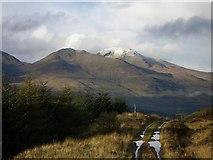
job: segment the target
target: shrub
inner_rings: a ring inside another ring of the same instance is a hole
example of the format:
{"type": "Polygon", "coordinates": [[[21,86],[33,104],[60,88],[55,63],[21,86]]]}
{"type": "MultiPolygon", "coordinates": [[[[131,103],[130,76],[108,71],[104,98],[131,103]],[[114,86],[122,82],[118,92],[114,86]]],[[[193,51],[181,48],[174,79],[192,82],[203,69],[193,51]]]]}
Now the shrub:
{"type": "Polygon", "coordinates": [[[97,122],[99,131],[104,133],[113,131],[114,130],[119,127],[119,125],[117,121],[116,114],[117,113],[109,113],[103,112],[105,113],[101,113],[99,118],[95,121],[97,122]]]}
{"type": "Polygon", "coordinates": [[[119,97],[115,98],[115,100],[113,104],[113,111],[114,111],[120,114],[126,111],[127,111],[127,105],[125,101],[122,97],[119,97]]]}

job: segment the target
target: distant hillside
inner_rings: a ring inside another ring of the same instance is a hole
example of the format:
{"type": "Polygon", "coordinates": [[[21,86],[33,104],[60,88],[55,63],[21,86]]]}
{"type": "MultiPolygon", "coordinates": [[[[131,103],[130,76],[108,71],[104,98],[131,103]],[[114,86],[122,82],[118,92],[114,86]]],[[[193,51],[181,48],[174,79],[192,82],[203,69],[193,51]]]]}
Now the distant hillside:
{"type": "Polygon", "coordinates": [[[138,110],[156,111],[155,106],[158,106],[157,111],[159,111],[161,107],[169,108],[170,106],[177,107],[182,107],[180,105],[188,104],[188,102],[192,102],[190,111],[197,107],[210,105],[211,83],[211,73],[202,72],[188,69],[182,67],[162,60],[156,60],[152,58],[146,57],[131,49],[107,49],[96,54],[92,54],[83,50],[76,50],[69,48],[56,51],[50,54],[46,57],[38,61],[31,64],[23,63],[11,55],[2,52],[3,68],[3,73],[9,76],[10,79],[15,79],[20,83],[24,81],[24,77],[30,75],[36,82],[48,80],[48,85],[55,91],[61,90],[65,86],[70,86],[73,91],[92,92],[108,92],[113,97],[118,95],[126,98],[130,107],[135,103],[138,104],[138,110]],[[193,97],[197,97],[195,96],[201,97],[205,96],[206,98],[199,98],[199,104],[193,103],[193,97]],[[161,97],[168,97],[169,103],[162,103],[164,98],[161,97]],[[153,108],[149,108],[151,104],[153,104],[153,108]],[[177,100],[181,100],[177,104],[177,100]],[[146,99],[145,102],[141,100],[146,99]]]}
{"type": "Polygon", "coordinates": [[[24,64],[25,66],[25,64],[16,58],[12,56],[5,52],[1,52],[2,56],[1,55],[2,68],[2,72],[3,76],[5,73],[10,79],[17,78],[18,78],[23,75],[26,74],[24,64]]]}

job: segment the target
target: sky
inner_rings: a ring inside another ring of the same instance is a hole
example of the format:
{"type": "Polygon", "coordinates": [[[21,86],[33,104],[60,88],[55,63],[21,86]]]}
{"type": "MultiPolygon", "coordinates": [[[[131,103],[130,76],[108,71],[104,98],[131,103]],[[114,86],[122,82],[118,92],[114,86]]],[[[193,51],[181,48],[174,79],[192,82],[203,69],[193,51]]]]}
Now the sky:
{"type": "Polygon", "coordinates": [[[86,50],[92,53],[97,53],[104,49],[113,47],[128,48],[134,49],[143,55],[157,59],[161,59],[192,69],[203,71],[211,71],[211,2],[163,2],[159,3],[155,2],[132,2],[127,2],[42,2],[31,2],[27,3],[21,2],[2,2],[2,19],[1,23],[2,27],[2,50],[25,62],[34,62],[61,48],[70,48],[86,50]]]}

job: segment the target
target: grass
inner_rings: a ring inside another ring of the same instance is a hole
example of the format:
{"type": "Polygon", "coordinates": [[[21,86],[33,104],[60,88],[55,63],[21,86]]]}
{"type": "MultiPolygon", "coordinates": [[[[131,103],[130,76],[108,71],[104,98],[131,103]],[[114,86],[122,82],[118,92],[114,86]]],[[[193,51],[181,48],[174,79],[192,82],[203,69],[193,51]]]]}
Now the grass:
{"type": "Polygon", "coordinates": [[[178,119],[170,121],[163,126],[161,134],[162,152],[163,157],[166,158],[211,158],[212,154],[211,150],[213,149],[212,146],[212,129],[213,123],[212,116],[213,110],[211,109],[205,109],[194,113],[182,119],[178,119]]]}
{"type": "Polygon", "coordinates": [[[13,158],[130,158],[134,157],[134,145],[133,141],[138,138],[142,132],[144,127],[148,124],[154,121],[159,120],[160,117],[153,115],[147,115],[140,113],[125,113],[116,116],[116,122],[110,122],[112,123],[116,123],[117,125],[116,129],[115,129],[110,132],[105,132],[104,134],[102,129],[99,133],[99,124],[93,124],[88,132],[83,134],[83,138],[73,138],[71,137],[64,140],[64,141],[47,144],[28,149],[23,152],[18,154],[13,158]],[[92,136],[91,132],[97,133],[92,136]]]}
{"type": "MultiPolygon", "coordinates": [[[[109,123],[104,123],[109,127],[101,126],[99,120],[89,127],[88,131],[83,133],[78,134],[83,136],[73,137],[69,137],[62,141],[46,144],[25,150],[14,157],[15,158],[134,158],[135,145],[133,141],[140,139],[140,135],[148,124],[152,124],[147,130],[144,138],[145,142],[148,142],[153,134],[165,119],[160,119],[162,118],[156,115],[148,115],[140,113],[125,113],[118,115],[113,119],[109,118],[109,123]],[[114,126],[109,131],[110,125],[114,126]]],[[[174,119],[166,122],[161,129],[160,140],[162,145],[161,150],[161,158],[211,158],[212,142],[212,132],[211,132],[213,124],[212,117],[213,110],[202,110],[180,119],[174,119]]],[[[156,160],[156,155],[154,149],[149,147],[148,143],[144,143],[141,148],[139,154],[142,159],[152,158],[156,160]]]]}
{"type": "MultiPolygon", "coordinates": [[[[104,120],[106,126],[102,126],[103,123],[100,123],[100,120],[88,127],[88,131],[83,133],[78,134],[83,136],[73,137],[69,137],[62,141],[46,144],[25,150],[14,157],[15,158],[134,158],[135,145],[133,141],[140,139],[140,135],[148,124],[152,124],[147,130],[144,138],[145,142],[148,142],[153,134],[158,128],[165,120],[156,115],[148,115],[140,113],[122,113],[124,114],[116,115],[113,119],[109,117],[108,122],[106,116],[104,120]],[[110,126],[114,126],[110,129],[109,131],[110,126]]],[[[211,158],[212,152],[212,129],[213,123],[212,116],[213,110],[209,109],[201,110],[185,117],[168,121],[162,127],[160,135],[160,141],[162,145],[161,150],[161,157],[164,158],[211,158]]],[[[139,154],[142,159],[152,158],[156,160],[156,157],[154,149],[149,147],[148,143],[144,143],[141,148],[139,154]]]]}
{"type": "Polygon", "coordinates": [[[70,138],[66,139],[65,141],[60,143],[61,142],[46,145],[38,147],[31,149],[19,154],[16,158],[70,158],[99,158],[103,157],[106,158],[131,157],[131,155],[126,152],[128,148],[128,144],[130,139],[132,138],[131,135],[120,135],[116,133],[110,133],[112,134],[104,135],[98,135],[82,140],[70,138]]]}

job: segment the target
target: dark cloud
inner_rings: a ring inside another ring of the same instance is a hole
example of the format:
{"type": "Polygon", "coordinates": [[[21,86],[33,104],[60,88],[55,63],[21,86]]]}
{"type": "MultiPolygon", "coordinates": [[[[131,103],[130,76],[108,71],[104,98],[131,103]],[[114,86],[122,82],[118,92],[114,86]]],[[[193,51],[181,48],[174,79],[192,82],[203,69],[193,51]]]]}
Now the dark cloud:
{"type": "Polygon", "coordinates": [[[53,26],[57,23],[58,24],[66,18],[67,18],[67,16],[64,12],[51,13],[48,12],[44,14],[36,13],[28,15],[12,15],[3,17],[2,30],[2,49],[7,52],[15,54],[22,60],[29,62],[45,55],[50,51],[56,50],[60,46],[62,46],[63,40],[62,42],[58,40],[58,37],[51,40],[51,43],[49,42],[38,39],[35,38],[31,35],[34,30],[43,25],[52,26],[53,26]]]}
{"type": "Polygon", "coordinates": [[[193,16],[195,17],[192,17],[187,20],[185,20],[181,18],[177,19],[174,21],[168,22],[162,25],[150,26],[145,27],[145,31],[154,36],[158,36],[175,37],[187,35],[197,35],[205,33],[209,33],[210,35],[211,27],[211,20],[203,18],[197,16],[193,16]]]}
{"type": "Polygon", "coordinates": [[[53,24],[58,22],[61,20],[63,20],[69,16],[62,12],[53,13],[49,13],[49,12],[45,14],[36,13],[29,15],[17,15],[3,16],[2,19],[2,26],[3,32],[16,33],[22,32],[34,29],[41,25],[46,24],[53,24]]]}
{"type": "Polygon", "coordinates": [[[53,51],[57,49],[58,49],[59,46],[62,46],[63,41],[59,40],[59,38],[52,38],[51,43],[39,39],[33,38],[31,35],[34,30],[43,25],[49,26],[52,27],[57,24],[63,23],[65,19],[71,17],[66,14],[67,13],[62,12],[58,12],[52,13],[48,12],[44,14],[38,13],[37,13],[22,15],[14,15],[4,16],[2,20],[2,49],[7,52],[9,53],[16,54],[17,57],[24,61],[31,62],[36,59],[38,59],[49,53],[49,51],[53,51]]]}
{"type": "Polygon", "coordinates": [[[54,51],[60,48],[61,47],[58,47],[63,45],[63,41],[59,40],[58,38],[54,38],[51,42],[42,41],[38,39],[34,38],[28,38],[21,41],[15,37],[5,37],[2,42],[2,50],[10,54],[14,54],[15,55],[21,60],[27,62],[32,62],[41,58],[48,55],[49,53],[54,51]]]}
{"type": "Polygon", "coordinates": [[[25,31],[31,29],[33,29],[39,25],[38,21],[32,18],[22,19],[19,17],[14,18],[10,17],[3,17],[3,30],[5,30],[13,32],[18,32],[25,31]]]}

